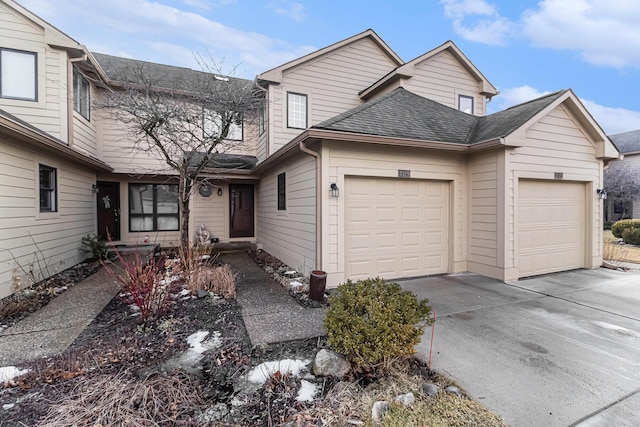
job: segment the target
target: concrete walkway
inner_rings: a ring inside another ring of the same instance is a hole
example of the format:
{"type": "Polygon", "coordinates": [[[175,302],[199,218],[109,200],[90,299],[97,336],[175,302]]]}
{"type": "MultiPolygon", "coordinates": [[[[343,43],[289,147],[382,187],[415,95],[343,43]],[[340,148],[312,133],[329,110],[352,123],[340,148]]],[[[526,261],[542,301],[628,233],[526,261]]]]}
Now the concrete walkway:
{"type": "Polygon", "coordinates": [[[244,252],[221,253],[218,260],[229,265],[237,273],[236,284],[237,299],[242,308],[243,319],[250,338],[252,345],[267,344],[321,336],[326,334],[323,324],[326,310],[322,308],[304,308],[295,301],[280,284],[276,283],[273,279],[244,252]]]}
{"type": "MultiPolygon", "coordinates": [[[[46,306],[9,328],[0,333],[0,367],[17,365],[40,358],[53,356],[64,352],[111,300],[117,294],[119,287],[103,267],[97,272],[55,298],[46,306]]],[[[221,253],[219,261],[228,263],[237,274],[237,298],[241,306],[245,325],[253,345],[264,344],[321,336],[325,334],[323,323],[326,309],[306,309],[296,303],[283,287],[278,284],[244,252],[221,253]]]]}
{"type": "Polygon", "coordinates": [[[106,306],[117,293],[119,288],[105,268],[100,270],[53,299],[49,304],[0,333],[0,367],[15,365],[44,357],[50,357],[61,353],[68,348],[80,334],[106,306]]]}

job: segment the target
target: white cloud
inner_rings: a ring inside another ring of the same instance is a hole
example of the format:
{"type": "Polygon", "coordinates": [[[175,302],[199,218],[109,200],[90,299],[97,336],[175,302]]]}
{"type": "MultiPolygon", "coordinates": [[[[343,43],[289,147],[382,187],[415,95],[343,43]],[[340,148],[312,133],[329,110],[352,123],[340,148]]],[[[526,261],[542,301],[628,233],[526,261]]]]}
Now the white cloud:
{"type": "MultiPolygon", "coordinates": [[[[581,99],[581,101],[594,118],[608,135],[620,133],[640,128],[640,112],[621,108],[609,107],[601,105],[589,100],[581,99]]],[[[524,102],[532,100],[549,93],[548,91],[542,91],[526,85],[523,86],[501,90],[500,95],[495,100],[495,108],[490,108],[492,112],[499,111],[524,102]]],[[[488,107],[493,107],[490,103],[488,107]]]]}
{"type": "Polygon", "coordinates": [[[505,45],[509,36],[514,33],[514,24],[508,19],[500,15],[496,7],[484,0],[441,0],[440,2],[444,7],[445,15],[453,21],[453,28],[456,33],[467,40],[492,45],[505,45]]]}
{"type": "MultiPolygon", "coordinates": [[[[244,71],[239,77],[253,78],[256,74],[315,50],[312,46],[294,46],[283,40],[275,39],[256,32],[245,31],[225,25],[202,14],[186,11],[150,0],[94,0],[90,8],[84,7],[85,0],[68,0],[65,4],[65,17],[59,15],[41,0],[24,0],[23,2],[30,10],[46,19],[47,14],[55,18],[60,18],[64,23],[60,24],[62,29],[71,20],[95,26],[95,30],[90,37],[97,42],[94,46],[91,39],[82,38],[81,42],[86,43],[89,49],[100,52],[117,54],[113,51],[125,48],[129,56],[144,60],[149,60],[194,68],[198,68],[192,52],[203,54],[209,53],[216,59],[238,67],[238,71],[244,71]],[[154,49],[150,52],[135,46],[141,45],[154,49]],[[163,47],[169,47],[169,51],[163,52],[163,47]]],[[[220,4],[230,0],[221,0],[215,3],[220,4]]],[[[195,0],[184,0],[193,4],[195,0]]]]}
{"type": "Polygon", "coordinates": [[[275,13],[288,17],[296,21],[301,22],[306,16],[304,9],[304,6],[300,3],[295,2],[291,3],[286,3],[282,2],[280,3],[272,4],[272,7],[275,13]]]}
{"type": "Polygon", "coordinates": [[[624,0],[544,0],[539,3],[538,9],[526,11],[522,17],[522,26],[524,34],[531,40],[534,46],[554,49],[579,51],[585,61],[595,65],[615,67],[640,66],[640,28],[637,24],[640,19],[640,2],[624,0]]]}

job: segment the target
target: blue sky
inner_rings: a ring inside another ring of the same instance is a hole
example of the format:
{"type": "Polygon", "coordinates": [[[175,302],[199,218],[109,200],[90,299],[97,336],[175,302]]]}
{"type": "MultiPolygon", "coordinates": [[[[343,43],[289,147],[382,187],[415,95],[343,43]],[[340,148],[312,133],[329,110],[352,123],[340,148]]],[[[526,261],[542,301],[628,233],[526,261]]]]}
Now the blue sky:
{"type": "Polygon", "coordinates": [[[194,53],[213,60],[224,73],[234,69],[237,76],[247,78],[292,59],[372,28],[407,62],[448,40],[453,40],[501,93],[489,104],[489,111],[493,112],[559,89],[572,88],[609,135],[640,128],[640,24],[640,1],[630,0],[422,0],[418,1],[346,0],[276,0],[263,2],[243,0],[31,0],[17,0],[24,6],[86,46],[92,51],[199,69],[194,53]]]}

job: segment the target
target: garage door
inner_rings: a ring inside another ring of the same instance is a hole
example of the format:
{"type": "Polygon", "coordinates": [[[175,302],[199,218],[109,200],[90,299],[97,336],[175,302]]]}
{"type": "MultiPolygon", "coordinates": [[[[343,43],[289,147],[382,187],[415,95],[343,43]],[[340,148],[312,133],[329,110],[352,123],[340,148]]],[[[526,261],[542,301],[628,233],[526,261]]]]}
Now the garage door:
{"type": "Polygon", "coordinates": [[[448,272],[449,248],[449,186],[448,182],[394,179],[347,177],[345,183],[345,266],[347,278],[354,279],[379,276],[387,279],[444,273],[448,272]]]}
{"type": "Polygon", "coordinates": [[[585,263],[585,237],[586,223],[585,184],[550,181],[519,180],[519,204],[518,215],[519,225],[518,243],[519,253],[519,277],[523,277],[584,267],[585,263]]]}

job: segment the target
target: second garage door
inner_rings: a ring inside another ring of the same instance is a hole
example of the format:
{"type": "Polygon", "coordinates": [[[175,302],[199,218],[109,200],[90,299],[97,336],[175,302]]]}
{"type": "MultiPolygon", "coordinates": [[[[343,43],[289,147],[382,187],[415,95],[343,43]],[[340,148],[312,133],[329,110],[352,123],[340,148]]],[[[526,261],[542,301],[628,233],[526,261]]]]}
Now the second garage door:
{"type": "Polygon", "coordinates": [[[585,267],[585,230],[586,224],[585,185],[580,183],[549,181],[519,180],[519,202],[518,206],[519,224],[518,242],[519,256],[519,277],[523,277],[585,267]]]}
{"type": "Polygon", "coordinates": [[[346,177],[345,182],[345,266],[347,279],[355,279],[380,276],[387,279],[395,278],[447,273],[449,269],[449,182],[376,178],[346,177]]]}

